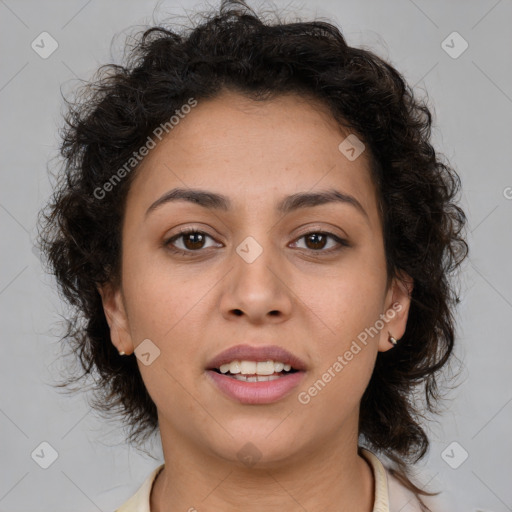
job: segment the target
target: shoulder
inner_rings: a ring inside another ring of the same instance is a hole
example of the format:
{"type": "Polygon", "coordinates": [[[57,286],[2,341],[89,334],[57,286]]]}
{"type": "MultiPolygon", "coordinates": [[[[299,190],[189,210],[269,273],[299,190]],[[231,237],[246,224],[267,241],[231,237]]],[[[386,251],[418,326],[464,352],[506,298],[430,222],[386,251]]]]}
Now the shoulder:
{"type": "MultiPolygon", "coordinates": [[[[374,475],[375,485],[375,496],[373,512],[422,512],[421,506],[419,501],[415,494],[407,488],[396,478],[391,473],[374,453],[362,447],[361,453],[371,466],[374,475]]],[[[432,512],[441,512],[438,500],[434,497],[422,496],[422,501],[430,508],[432,512]]]]}
{"type": "Polygon", "coordinates": [[[163,468],[165,464],[162,464],[154,469],[138,489],[135,494],[130,497],[121,507],[117,508],[114,512],[150,512],[150,496],[153,484],[158,474],[163,468]]]}
{"type": "Polygon", "coordinates": [[[409,512],[421,512],[421,506],[415,494],[408,489],[387,470],[388,487],[389,493],[389,500],[390,512],[398,511],[409,512]]]}
{"type": "MultiPolygon", "coordinates": [[[[361,453],[371,466],[374,475],[375,485],[375,496],[373,512],[421,512],[421,507],[417,497],[398,480],[390,472],[382,463],[378,457],[372,452],[364,448],[361,448],[361,453]]],[[[150,496],[153,484],[158,474],[163,468],[165,464],[162,464],[153,470],[135,493],[120,507],[113,512],[150,512],[150,496]]],[[[434,502],[434,498],[423,497],[423,501],[434,512],[441,512],[434,502]]]]}

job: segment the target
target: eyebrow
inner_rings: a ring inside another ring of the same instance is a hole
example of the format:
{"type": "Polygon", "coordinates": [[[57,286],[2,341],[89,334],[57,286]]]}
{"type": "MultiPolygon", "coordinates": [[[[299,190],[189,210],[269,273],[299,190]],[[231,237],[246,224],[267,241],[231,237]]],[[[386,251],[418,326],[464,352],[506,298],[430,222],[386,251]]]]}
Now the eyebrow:
{"type": "MultiPolygon", "coordinates": [[[[331,203],[341,203],[351,205],[354,207],[368,219],[368,215],[359,201],[354,197],[348,194],[333,189],[315,192],[303,192],[290,195],[281,200],[276,207],[277,211],[282,214],[287,214],[302,208],[306,208],[331,203]]],[[[146,212],[145,217],[164,204],[180,200],[190,202],[209,209],[223,211],[229,211],[232,207],[232,202],[227,196],[220,194],[200,189],[182,188],[175,188],[166,193],[150,205],[146,212]]]]}

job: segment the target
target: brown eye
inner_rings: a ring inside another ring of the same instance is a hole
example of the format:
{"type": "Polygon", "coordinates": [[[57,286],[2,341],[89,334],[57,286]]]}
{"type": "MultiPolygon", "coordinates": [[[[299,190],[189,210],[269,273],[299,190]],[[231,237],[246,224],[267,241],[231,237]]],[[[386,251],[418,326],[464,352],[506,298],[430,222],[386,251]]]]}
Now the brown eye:
{"type": "Polygon", "coordinates": [[[201,249],[208,248],[205,244],[208,239],[213,240],[213,238],[207,234],[203,232],[195,230],[185,230],[180,233],[172,237],[163,244],[172,251],[184,254],[196,252],[200,252],[201,249]]]}
{"type": "Polygon", "coordinates": [[[328,237],[324,234],[318,233],[312,233],[305,236],[306,241],[306,245],[308,245],[308,248],[315,249],[315,250],[324,248],[326,244],[327,238],[328,237]]]}
{"type": "Polygon", "coordinates": [[[185,247],[191,250],[201,249],[205,241],[205,235],[199,232],[192,232],[194,233],[189,233],[182,235],[185,247]]]}
{"type": "Polygon", "coordinates": [[[313,251],[327,253],[341,249],[335,245],[348,247],[349,243],[345,240],[331,233],[325,232],[312,232],[302,236],[294,243],[296,247],[302,248],[297,245],[299,240],[305,240],[305,247],[301,247],[313,251]],[[329,244],[329,240],[335,241],[325,250],[324,250],[329,244]]]}

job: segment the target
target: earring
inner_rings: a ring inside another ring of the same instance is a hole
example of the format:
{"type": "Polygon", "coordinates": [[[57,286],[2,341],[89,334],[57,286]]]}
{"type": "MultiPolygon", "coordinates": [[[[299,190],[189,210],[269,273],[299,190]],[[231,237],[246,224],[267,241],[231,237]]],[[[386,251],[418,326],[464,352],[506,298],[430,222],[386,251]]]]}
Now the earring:
{"type": "Polygon", "coordinates": [[[388,339],[390,343],[394,346],[396,346],[398,341],[390,334],[389,333],[389,337],[388,339]]]}
{"type": "Polygon", "coordinates": [[[119,351],[119,355],[122,356],[126,355],[124,351],[119,351]]]}

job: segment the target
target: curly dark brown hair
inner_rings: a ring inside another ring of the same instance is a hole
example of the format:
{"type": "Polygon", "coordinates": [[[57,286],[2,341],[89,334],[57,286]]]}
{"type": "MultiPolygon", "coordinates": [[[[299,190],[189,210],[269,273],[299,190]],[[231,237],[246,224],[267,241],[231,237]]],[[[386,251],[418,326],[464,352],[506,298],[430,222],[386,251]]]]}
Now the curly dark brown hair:
{"type": "Polygon", "coordinates": [[[50,271],[55,274],[62,294],[73,309],[64,336],[84,371],[59,386],[66,387],[88,376],[94,377],[94,407],[107,415],[121,413],[130,428],[129,443],[145,439],[158,429],[157,410],[144,385],[135,357],[120,357],[111,340],[97,284],[119,281],[121,226],[126,196],[137,167],[100,198],[98,192],[146,141],[156,127],[168,120],[189,98],[208,99],[226,90],[237,91],[259,102],[288,92],[308,95],[324,103],[340,126],[356,134],[368,148],[383,224],[388,278],[399,277],[402,270],[415,280],[405,335],[395,349],[378,354],[374,371],[361,403],[359,428],[362,441],[394,462],[393,474],[417,494],[429,494],[411,482],[409,465],[418,461],[426,454],[430,441],[420,422],[426,412],[437,413],[442,395],[439,384],[440,371],[452,359],[455,335],[454,305],[459,301],[451,278],[469,251],[463,236],[467,217],[454,200],[460,188],[460,177],[436,152],[430,142],[432,115],[425,99],[420,101],[398,71],[371,51],[348,46],[338,28],[325,21],[283,23],[280,19],[264,20],[241,1],[223,1],[219,11],[204,14],[201,22],[180,32],[163,26],[147,28],[136,40],[123,65],[102,65],[93,79],[82,87],[74,101],[68,100],[60,152],[63,164],[53,196],[41,214],[39,243],[50,271]]]}

